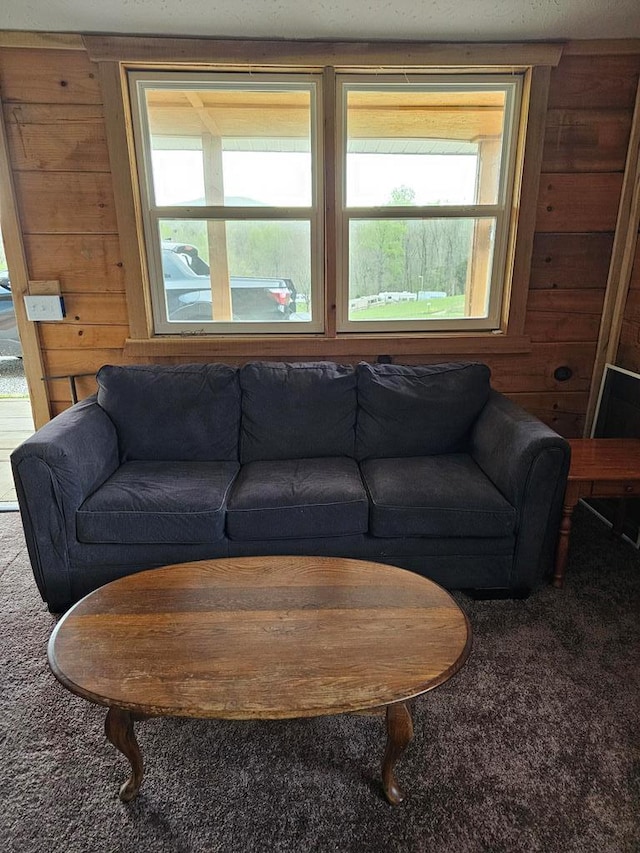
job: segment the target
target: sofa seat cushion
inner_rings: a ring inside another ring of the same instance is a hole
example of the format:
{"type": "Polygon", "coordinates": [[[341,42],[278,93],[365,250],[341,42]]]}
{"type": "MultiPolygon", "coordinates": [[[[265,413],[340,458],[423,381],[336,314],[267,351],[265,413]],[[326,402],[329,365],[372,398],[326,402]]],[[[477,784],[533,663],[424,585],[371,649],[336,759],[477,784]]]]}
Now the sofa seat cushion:
{"type": "Polygon", "coordinates": [[[361,463],[361,471],[371,499],[370,534],[379,537],[415,536],[428,537],[470,537],[479,538],[512,536],[515,530],[516,512],[468,454],[457,453],[437,456],[368,460],[361,463]]]}
{"type": "Polygon", "coordinates": [[[80,542],[91,543],[151,544],[164,543],[198,544],[215,542],[224,537],[225,512],[228,493],[239,468],[239,464],[234,462],[161,462],[139,461],[125,463],[81,505],[76,514],[77,535],[80,542]]]}
{"type": "Polygon", "coordinates": [[[344,536],[366,532],[368,525],[368,501],[357,464],[352,458],[333,458],[303,459],[253,462],[243,466],[230,495],[227,513],[227,533],[232,540],[271,540],[344,536]]]}

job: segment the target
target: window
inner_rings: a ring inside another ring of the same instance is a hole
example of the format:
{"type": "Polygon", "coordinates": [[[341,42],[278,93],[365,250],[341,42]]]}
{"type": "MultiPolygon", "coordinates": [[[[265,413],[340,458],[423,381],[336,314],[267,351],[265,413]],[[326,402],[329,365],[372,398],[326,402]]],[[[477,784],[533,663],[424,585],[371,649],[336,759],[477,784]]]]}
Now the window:
{"type": "Polygon", "coordinates": [[[322,330],[322,191],[318,132],[320,78],[297,75],[229,75],[136,73],[131,75],[138,162],[143,164],[141,190],[155,330],[162,333],[199,331],[231,332],[244,331],[322,330]]]}
{"type": "Polygon", "coordinates": [[[502,285],[505,278],[515,155],[514,134],[522,80],[516,76],[466,75],[462,78],[417,76],[368,79],[339,78],[339,97],[341,165],[340,196],[342,245],[339,329],[437,330],[490,330],[500,326],[502,285]]]}
{"type": "Polygon", "coordinates": [[[518,184],[518,145],[524,73],[389,74],[337,73],[335,92],[324,98],[322,73],[195,73],[130,71],[129,76],[155,332],[160,333],[317,333],[328,328],[324,293],[335,294],[337,333],[490,331],[501,327],[513,259],[514,191],[518,184]],[[335,134],[323,134],[322,104],[335,104],[335,134]],[[326,258],[335,256],[336,282],[325,281],[326,258]]]}

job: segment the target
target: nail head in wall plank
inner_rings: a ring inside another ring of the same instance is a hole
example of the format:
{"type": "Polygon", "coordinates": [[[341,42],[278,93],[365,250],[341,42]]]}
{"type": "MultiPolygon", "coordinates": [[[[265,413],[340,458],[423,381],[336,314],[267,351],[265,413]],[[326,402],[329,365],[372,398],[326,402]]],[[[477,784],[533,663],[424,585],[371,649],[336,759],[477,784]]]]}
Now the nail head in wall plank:
{"type": "Polygon", "coordinates": [[[553,174],[543,173],[540,178],[540,189],[537,207],[536,232],[610,232],[615,230],[623,178],[622,174],[616,173],[553,174]]]}
{"type": "Polygon", "coordinates": [[[606,284],[613,241],[613,233],[572,234],[536,233],[534,240],[530,285],[531,289],[562,288],[600,288],[604,291],[606,284]]]}
{"type": "Polygon", "coordinates": [[[99,84],[97,68],[82,51],[70,51],[27,49],[0,49],[0,77],[4,103],[69,104],[102,104],[102,95],[99,84]]]}
{"type": "MultiPolygon", "coordinates": [[[[106,326],[110,324],[126,326],[128,328],[126,299],[124,293],[113,292],[109,293],[72,293],[64,293],[67,318],[68,323],[76,323],[106,326]]],[[[123,340],[120,346],[124,344],[123,340]]]]}
{"type": "Polygon", "coordinates": [[[58,278],[64,292],[87,293],[124,292],[124,265],[120,251],[119,239],[117,235],[86,235],[80,234],[28,235],[24,236],[25,250],[31,275],[36,278],[58,278]]]}
{"type": "Polygon", "coordinates": [[[53,350],[83,350],[116,349],[121,351],[128,334],[128,325],[91,325],[75,323],[40,323],[40,337],[43,348],[48,351],[53,350]]]}

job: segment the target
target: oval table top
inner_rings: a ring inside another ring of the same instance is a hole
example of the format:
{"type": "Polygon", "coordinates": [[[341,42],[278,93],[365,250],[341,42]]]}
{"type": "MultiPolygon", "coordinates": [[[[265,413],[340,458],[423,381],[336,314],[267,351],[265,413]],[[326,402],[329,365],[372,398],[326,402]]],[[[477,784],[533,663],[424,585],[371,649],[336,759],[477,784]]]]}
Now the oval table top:
{"type": "Polygon", "coordinates": [[[464,664],[472,645],[468,618],[445,589],[413,572],[382,564],[334,557],[271,556],[218,559],[173,565],[144,571],[116,580],[87,595],[62,617],[51,636],[48,653],[51,669],[59,681],[72,692],[98,704],[120,707],[140,714],[230,719],[269,719],[303,717],[363,710],[403,701],[427,691],[447,680],[464,664]]]}

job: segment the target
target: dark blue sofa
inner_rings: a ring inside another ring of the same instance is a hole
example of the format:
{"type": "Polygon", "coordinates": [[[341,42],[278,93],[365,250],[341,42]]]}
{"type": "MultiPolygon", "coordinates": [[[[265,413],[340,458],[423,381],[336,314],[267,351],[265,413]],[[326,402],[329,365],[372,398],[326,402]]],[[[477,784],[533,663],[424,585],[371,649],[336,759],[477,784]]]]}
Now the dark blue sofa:
{"type": "Polygon", "coordinates": [[[14,451],[11,459],[30,558],[40,593],[52,611],[60,611],[103,583],[142,569],[204,558],[272,554],[334,555],[386,562],[419,572],[450,588],[476,590],[488,595],[525,595],[550,572],[570,454],[566,440],[490,387],[488,366],[473,363],[416,366],[318,363],[291,364],[258,362],[236,368],[220,364],[105,366],[98,372],[98,393],[57,416],[14,451]]]}

